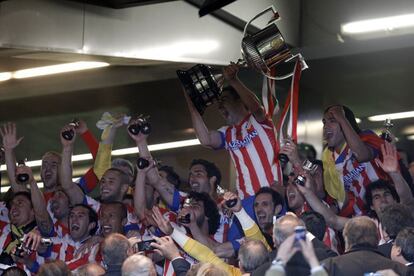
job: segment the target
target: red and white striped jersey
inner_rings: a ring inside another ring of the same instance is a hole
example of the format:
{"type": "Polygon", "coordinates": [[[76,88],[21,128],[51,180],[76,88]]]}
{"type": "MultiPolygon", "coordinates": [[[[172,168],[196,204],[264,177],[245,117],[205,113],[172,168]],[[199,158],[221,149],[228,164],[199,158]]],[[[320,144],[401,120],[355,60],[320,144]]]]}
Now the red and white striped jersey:
{"type": "Polygon", "coordinates": [[[8,221],[4,221],[0,220],[0,246],[2,253],[5,248],[10,242],[12,238],[11,235],[9,235],[11,231],[10,223],[8,221]]]}
{"type": "Polygon", "coordinates": [[[241,121],[240,124],[232,126],[224,126],[218,130],[222,136],[222,143],[227,151],[229,151],[236,169],[236,178],[238,193],[242,199],[250,195],[254,195],[261,187],[270,186],[273,182],[281,179],[281,171],[277,163],[276,148],[277,143],[276,136],[276,129],[269,115],[263,122],[258,122],[251,113],[246,118],[241,121]]]}
{"type": "Polygon", "coordinates": [[[76,256],[77,251],[83,243],[73,241],[69,235],[67,235],[62,238],[55,237],[51,238],[53,243],[51,250],[50,256],[47,258],[50,260],[54,260],[58,259],[65,262],[71,271],[75,271],[80,267],[89,263],[97,263],[99,264],[102,260],[99,249],[100,244],[96,244],[91,248],[89,250],[87,254],[79,254],[79,256],[76,256]]]}
{"type": "MultiPolygon", "coordinates": [[[[386,173],[380,168],[376,164],[374,159],[368,162],[359,163],[355,157],[349,146],[346,146],[344,150],[339,153],[333,152],[336,169],[339,173],[344,184],[345,192],[352,192],[355,196],[354,213],[357,215],[361,215],[365,210],[364,199],[366,190],[365,187],[372,182],[377,180],[380,178],[387,178],[386,173]]],[[[360,134],[361,140],[363,141],[372,148],[376,155],[380,155],[380,148],[377,148],[375,144],[370,142],[370,140],[376,140],[380,138],[377,135],[371,132],[365,132],[360,134]]]]}
{"type": "Polygon", "coordinates": [[[6,203],[2,201],[0,201],[0,221],[7,222],[9,222],[8,211],[7,206],[6,208],[6,203]]]}

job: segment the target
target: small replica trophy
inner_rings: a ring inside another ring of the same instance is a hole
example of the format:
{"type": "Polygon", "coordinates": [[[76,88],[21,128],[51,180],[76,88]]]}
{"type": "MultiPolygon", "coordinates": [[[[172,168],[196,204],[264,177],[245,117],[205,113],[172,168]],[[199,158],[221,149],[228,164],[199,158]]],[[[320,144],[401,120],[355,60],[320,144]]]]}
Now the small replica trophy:
{"type": "MultiPolygon", "coordinates": [[[[21,184],[27,184],[27,183],[29,180],[29,174],[25,173],[20,173],[16,175],[16,177],[17,181],[21,184]]],[[[18,163],[18,167],[22,167],[26,166],[25,161],[26,163],[26,159],[22,160],[20,160],[16,163],[18,163]]]]}
{"type": "MultiPolygon", "coordinates": [[[[316,171],[317,167],[317,165],[308,160],[305,160],[303,163],[302,167],[305,172],[312,173],[316,171]]],[[[306,180],[304,173],[300,174],[293,180],[294,184],[298,185],[305,186],[306,180]]]]}
{"type": "MultiPolygon", "coordinates": [[[[293,56],[275,22],[279,19],[279,15],[273,6],[271,6],[258,14],[247,23],[244,29],[241,45],[241,50],[243,58],[238,60],[237,64],[241,66],[247,66],[254,69],[269,78],[277,80],[285,79],[292,76],[294,72],[281,76],[271,76],[270,69],[282,63],[288,62],[294,59],[300,59],[302,70],[309,68],[300,53],[293,56]],[[253,21],[270,11],[274,12],[271,20],[265,28],[251,35],[247,33],[247,29],[253,21]]],[[[207,107],[220,97],[222,87],[218,84],[222,83],[222,76],[213,74],[210,66],[198,64],[188,70],[178,70],[177,73],[179,79],[199,113],[202,115],[207,107]]]]}
{"type": "Polygon", "coordinates": [[[151,125],[149,122],[149,116],[145,116],[141,114],[142,115],[139,115],[137,119],[137,123],[133,124],[132,124],[128,127],[128,131],[133,135],[138,135],[140,132],[146,135],[150,134],[151,130],[152,130],[151,125]]]}
{"type": "Polygon", "coordinates": [[[391,130],[394,125],[394,124],[391,119],[386,119],[384,122],[384,129],[381,134],[381,138],[384,140],[389,142],[390,144],[392,141],[392,135],[391,130]]]}
{"type": "MultiPolygon", "coordinates": [[[[226,204],[227,208],[231,208],[235,206],[237,203],[238,199],[237,198],[233,198],[235,199],[232,199],[225,201],[225,206],[226,204]]],[[[216,189],[216,191],[218,195],[223,196],[227,191],[227,190],[218,185],[216,189]]]]}
{"type": "MultiPolygon", "coordinates": [[[[62,134],[61,134],[64,139],[69,141],[73,139],[74,135],[75,134],[73,130],[69,130],[62,132],[62,134]]],[[[79,120],[75,118],[76,119],[74,119],[68,124],[76,128],[79,126],[79,120]]]]}
{"type": "MultiPolygon", "coordinates": [[[[186,224],[190,223],[191,219],[191,216],[189,212],[188,214],[187,214],[183,216],[178,217],[178,221],[181,223],[186,224]]],[[[186,198],[184,202],[183,207],[190,207],[192,203],[192,199],[188,198],[186,198]]]]}

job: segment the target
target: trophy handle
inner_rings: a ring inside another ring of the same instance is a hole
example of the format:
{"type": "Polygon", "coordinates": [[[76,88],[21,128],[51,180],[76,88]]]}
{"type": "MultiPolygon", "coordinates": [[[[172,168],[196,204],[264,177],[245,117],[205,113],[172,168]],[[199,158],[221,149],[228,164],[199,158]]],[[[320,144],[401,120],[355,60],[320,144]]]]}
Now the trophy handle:
{"type": "MultiPolygon", "coordinates": [[[[309,67],[306,62],[302,55],[299,53],[295,55],[293,55],[289,58],[284,61],[287,62],[288,62],[293,59],[298,58],[300,61],[302,66],[301,71],[308,69],[309,67]]],[[[281,80],[286,79],[292,77],[294,72],[292,70],[292,72],[285,75],[279,76],[272,76],[269,74],[262,72],[263,75],[270,79],[277,80],[281,80]]]]}
{"type": "Polygon", "coordinates": [[[261,12],[255,16],[245,25],[243,33],[243,37],[247,36],[246,35],[247,29],[251,24],[251,23],[259,17],[268,12],[268,11],[272,11],[274,15],[274,17],[270,20],[269,24],[278,19],[279,19],[279,15],[277,11],[276,10],[273,5],[272,5],[261,12]]]}

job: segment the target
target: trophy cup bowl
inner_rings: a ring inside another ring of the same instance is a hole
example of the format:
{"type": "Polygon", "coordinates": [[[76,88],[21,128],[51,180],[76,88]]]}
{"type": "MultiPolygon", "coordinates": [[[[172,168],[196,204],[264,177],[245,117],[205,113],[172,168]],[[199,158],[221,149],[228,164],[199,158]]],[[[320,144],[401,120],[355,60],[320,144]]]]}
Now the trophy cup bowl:
{"type": "Polygon", "coordinates": [[[212,73],[211,67],[202,64],[198,64],[186,71],[182,70],[177,70],[177,75],[189,97],[200,114],[202,115],[207,107],[212,104],[216,100],[218,100],[221,93],[221,90],[215,77],[212,73]]]}
{"type": "MultiPolygon", "coordinates": [[[[301,69],[304,70],[308,68],[307,64],[300,54],[293,55],[283,36],[274,22],[279,19],[278,12],[271,6],[255,16],[245,25],[241,47],[243,59],[239,59],[236,64],[252,68],[269,78],[276,80],[280,80],[288,78],[292,76],[293,72],[280,76],[271,76],[270,69],[282,63],[286,63],[298,58],[301,64],[301,69]],[[251,35],[247,34],[247,30],[253,21],[270,11],[274,12],[271,20],[265,28],[251,35]]],[[[178,70],[177,73],[179,79],[198,112],[202,115],[207,107],[220,97],[221,92],[222,76],[213,74],[211,67],[202,64],[198,64],[188,70],[178,70]]]]}

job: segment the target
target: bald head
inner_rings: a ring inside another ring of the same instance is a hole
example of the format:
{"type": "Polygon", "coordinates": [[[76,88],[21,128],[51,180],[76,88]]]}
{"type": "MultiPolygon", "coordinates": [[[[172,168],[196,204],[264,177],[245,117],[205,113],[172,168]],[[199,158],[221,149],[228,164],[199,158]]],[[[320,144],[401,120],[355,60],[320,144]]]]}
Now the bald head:
{"type": "Polygon", "coordinates": [[[248,240],[240,247],[239,254],[240,268],[243,273],[250,273],[252,272],[261,265],[269,260],[268,252],[265,246],[261,241],[255,240],[248,240]]]}
{"type": "Polygon", "coordinates": [[[132,255],[125,260],[122,266],[122,276],[133,276],[137,275],[144,276],[157,276],[156,271],[151,259],[145,256],[141,255],[132,255]]]}
{"type": "Polygon", "coordinates": [[[346,251],[348,251],[353,247],[360,245],[373,248],[376,248],[379,240],[378,235],[377,228],[374,222],[369,218],[365,216],[361,216],[359,217],[355,217],[349,220],[345,225],[343,232],[345,243],[346,251]]]}
{"type": "Polygon", "coordinates": [[[304,222],[295,215],[296,214],[291,213],[287,213],[286,215],[280,218],[275,222],[273,232],[273,236],[274,242],[276,245],[280,245],[284,240],[294,233],[295,229],[295,227],[300,226],[305,226],[304,222]]]}
{"type": "Polygon", "coordinates": [[[92,263],[85,265],[78,269],[77,274],[75,275],[82,276],[100,276],[105,274],[105,272],[104,268],[99,265],[95,263],[92,263]]]}
{"type": "Polygon", "coordinates": [[[121,265],[127,259],[129,252],[130,245],[128,239],[122,235],[117,233],[113,233],[108,236],[104,241],[102,245],[102,253],[105,264],[109,266],[114,265],[121,265]]]}

